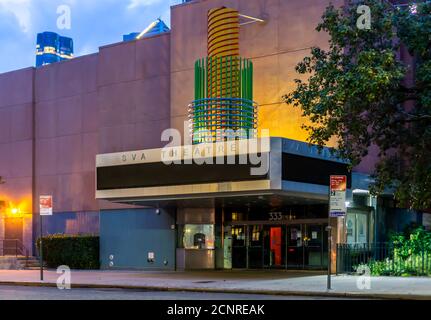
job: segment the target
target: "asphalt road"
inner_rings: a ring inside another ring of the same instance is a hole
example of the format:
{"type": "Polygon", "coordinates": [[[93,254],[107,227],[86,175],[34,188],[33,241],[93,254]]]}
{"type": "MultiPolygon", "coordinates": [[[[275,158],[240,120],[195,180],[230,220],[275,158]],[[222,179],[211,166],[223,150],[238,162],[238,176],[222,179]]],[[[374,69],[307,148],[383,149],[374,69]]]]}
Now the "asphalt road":
{"type": "Polygon", "coordinates": [[[277,296],[268,295],[246,294],[216,293],[186,292],[177,292],[153,291],[110,289],[83,289],[73,288],[69,290],[61,290],[51,287],[6,286],[0,285],[0,300],[236,300],[304,300],[328,300],[328,298],[322,297],[277,296]]]}

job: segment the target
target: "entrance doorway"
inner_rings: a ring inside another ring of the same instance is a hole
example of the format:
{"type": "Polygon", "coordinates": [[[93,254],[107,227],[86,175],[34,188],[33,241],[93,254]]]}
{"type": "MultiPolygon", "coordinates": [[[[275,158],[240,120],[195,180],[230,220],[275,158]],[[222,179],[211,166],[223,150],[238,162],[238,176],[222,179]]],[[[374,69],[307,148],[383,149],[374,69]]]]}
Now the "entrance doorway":
{"type": "Polygon", "coordinates": [[[285,228],[282,226],[264,226],[263,230],[264,234],[263,240],[264,252],[265,257],[264,260],[264,267],[275,268],[281,268],[285,267],[285,248],[286,244],[285,239],[285,228]]]}
{"type": "Polygon", "coordinates": [[[3,248],[3,255],[15,255],[17,251],[17,247],[18,243],[22,243],[23,239],[23,218],[17,217],[11,218],[4,218],[5,226],[3,248]]]}
{"type": "Polygon", "coordinates": [[[279,225],[268,224],[238,225],[232,226],[232,268],[243,268],[256,269],[260,268],[281,269],[325,269],[327,266],[327,232],[325,228],[327,224],[322,222],[311,223],[300,223],[278,224],[279,225]]]}
{"type": "Polygon", "coordinates": [[[288,245],[287,254],[287,266],[293,268],[324,269],[327,265],[327,242],[324,240],[327,239],[327,233],[323,224],[299,224],[297,225],[293,225],[287,226],[287,241],[288,245]]]}

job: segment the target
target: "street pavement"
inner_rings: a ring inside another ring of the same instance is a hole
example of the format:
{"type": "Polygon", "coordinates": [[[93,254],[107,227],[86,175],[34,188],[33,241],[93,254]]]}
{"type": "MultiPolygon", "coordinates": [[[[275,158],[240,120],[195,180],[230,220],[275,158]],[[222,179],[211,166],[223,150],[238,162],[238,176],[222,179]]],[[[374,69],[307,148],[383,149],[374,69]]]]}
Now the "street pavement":
{"type": "Polygon", "coordinates": [[[94,300],[209,300],[213,301],[222,300],[292,300],[320,300],[333,299],[329,297],[291,296],[259,295],[255,294],[214,293],[191,292],[175,291],[149,291],[133,289],[81,289],[73,288],[69,290],[61,290],[51,287],[37,287],[15,286],[8,286],[0,285],[0,300],[94,300]]]}
{"type": "MultiPolygon", "coordinates": [[[[153,291],[183,291],[194,292],[252,294],[311,296],[362,298],[422,299],[431,299],[431,278],[421,277],[371,277],[368,287],[367,279],[356,276],[332,276],[332,290],[328,291],[326,287],[327,276],[320,272],[302,271],[248,271],[242,270],[224,271],[167,272],[131,271],[71,271],[71,283],[73,288],[104,288],[143,289],[153,291]]],[[[45,282],[40,282],[38,270],[0,270],[0,284],[9,285],[55,286],[59,275],[53,270],[45,271],[45,282]]]]}

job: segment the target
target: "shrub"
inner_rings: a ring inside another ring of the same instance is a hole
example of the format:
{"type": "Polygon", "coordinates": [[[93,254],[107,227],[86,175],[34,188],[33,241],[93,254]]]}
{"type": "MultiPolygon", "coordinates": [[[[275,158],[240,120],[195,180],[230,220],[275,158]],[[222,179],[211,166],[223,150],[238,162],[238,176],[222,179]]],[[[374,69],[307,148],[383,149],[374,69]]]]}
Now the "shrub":
{"type": "Polygon", "coordinates": [[[390,238],[389,248],[392,250],[390,256],[381,261],[372,260],[365,264],[362,264],[355,267],[356,271],[361,266],[366,266],[370,269],[371,275],[380,276],[406,276],[431,275],[431,233],[426,231],[421,227],[412,230],[410,233],[398,234],[393,234],[390,238]]]}
{"type": "MultiPolygon", "coordinates": [[[[61,265],[66,265],[73,269],[100,269],[99,252],[99,237],[90,235],[69,235],[53,234],[55,235],[43,236],[43,258],[48,267],[55,268],[61,265]]],[[[37,241],[38,251],[40,248],[40,237],[37,241]]]]}
{"type": "Polygon", "coordinates": [[[426,257],[418,256],[412,256],[405,260],[396,260],[389,258],[379,261],[372,260],[366,264],[359,265],[355,267],[355,270],[362,266],[367,266],[370,270],[370,274],[374,276],[410,276],[431,275],[431,268],[430,264],[431,260],[425,256],[426,257]]]}

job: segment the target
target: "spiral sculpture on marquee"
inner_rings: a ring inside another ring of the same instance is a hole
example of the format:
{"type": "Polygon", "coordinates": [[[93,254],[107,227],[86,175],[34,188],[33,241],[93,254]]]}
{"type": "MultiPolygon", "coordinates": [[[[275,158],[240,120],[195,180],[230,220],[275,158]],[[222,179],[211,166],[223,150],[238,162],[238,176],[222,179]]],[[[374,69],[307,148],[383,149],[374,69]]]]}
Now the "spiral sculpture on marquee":
{"type": "Polygon", "coordinates": [[[189,118],[193,144],[223,141],[227,139],[245,139],[255,137],[257,128],[257,105],[253,100],[253,68],[252,61],[239,57],[239,14],[237,10],[226,8],[218,8],[208,11],[208,56],[195,62],[195,99],[189,106],[189,118]]]}

